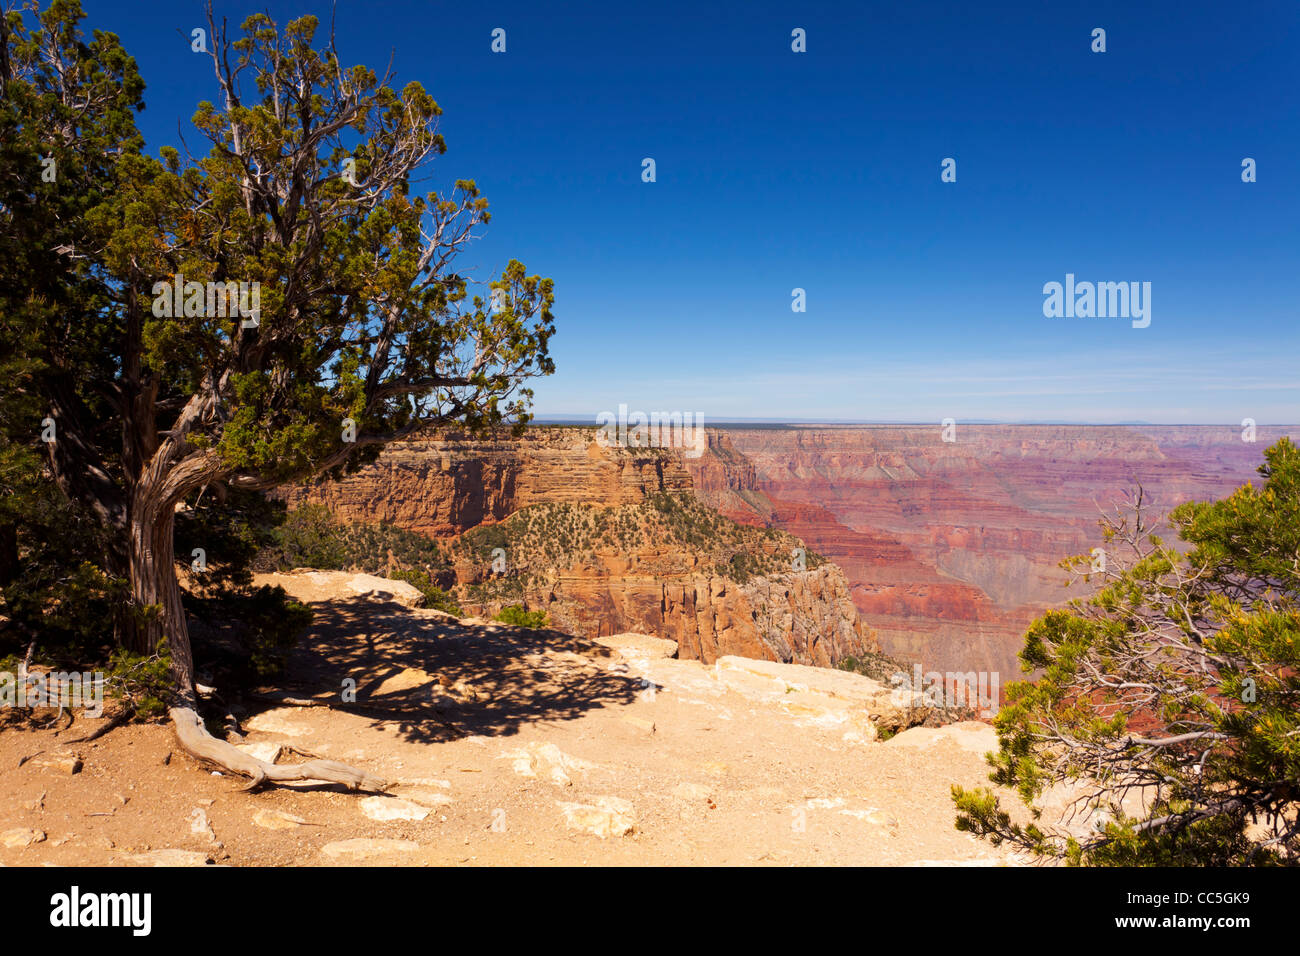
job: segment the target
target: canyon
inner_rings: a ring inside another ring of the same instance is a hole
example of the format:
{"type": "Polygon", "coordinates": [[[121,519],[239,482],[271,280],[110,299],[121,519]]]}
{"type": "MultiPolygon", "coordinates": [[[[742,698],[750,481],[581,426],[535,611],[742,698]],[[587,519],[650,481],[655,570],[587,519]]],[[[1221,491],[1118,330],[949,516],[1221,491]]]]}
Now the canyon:
{"type": "MultiPolygon", "coordinates": [[[[1139,485],[1152,513],[1159,514],[1186,500],[1214,499],[1255,478],[1264,448],[1295,429],[1261,427],[1251,443],[1236,428],[1212,426],[958,425],[948,442],[939,425],[710,427],[706,453],[691,458],[674,449],[602,447],[594,428],[537,425],[518,438],[484,439],[450,431],[389,447],[374,464],[339,482],[288,490],[289,504],[322,503],[345,521],[386,521],[447,542],[541,504],[633,510],[655,494],[690,495],[708,509],[744,526],[787,533],[830,563],[773,570],[791,542],[766,542],[768,574],[740,582],[717,572],[724,558],[650,540],[594,543],[582,553],[531,562],[526,602],[552,611],[555,624],[589,637],[635,629],[677,640],[683,655],[708,662],[728,654],[823,665],[877,651],[931,670],[1000,672],[1004,683],[1019,676],[1018,654],[1026,626],[1044,610],[1086,593],[1059,568],[1060,560],[1100,545],[1100,513],[1120,507],[1139,485]]],[[[456,584],[488,581],[486,562],[471,568],[461,556],[456,584]]]]}
{"type": "Polygon", "coordinates": [[[1161,515],[1183,501],[1215,499],[1256,478],[1264,448],[1295,429],[1260,428],[1251,443],[1232,427],[1170,426],[958,425],[947,442],[939,425],[739,428],[712,432],[722,471],[701,467],[701,492],[713,507],[737,520],[772,525],[796,534],[844,570],[856,605],[887,653],[934,670],[992,671],[1012,680],[1021,675],[1017,655],[1025,628],[1039,613],[1084,593],[1058,565],[1066,556],[1087,553],[1102,542],[1097,520],[1128,502],[1139,486],[1150,515],[1161,515]]]}
{"type": "Polygon", "coordinates": [[[796,562],[802,541],[780,531],[731,522],[694,498],[692,476],[678,450],[628,448],[603,442],[595,429],[534,427],[519,439],[483,440],[453,432],[392,446],[372,465],[339,482],[290,489],[284,494],[291,506],[319,503],[345,522],[384,522],[428,535],[443,544],[449,565],[437,578],[468,612],[489,616],[514,603],[546,612],[552,626],[590,639],[635,630],[677,641],[680,657],[710,663],[727,654],[827,667],[878,652],[878,644],[859,618],[843,571],[813,555],[796,562]],[[497,552],[510,570],[500,576],[492,570],[497,552]]]}

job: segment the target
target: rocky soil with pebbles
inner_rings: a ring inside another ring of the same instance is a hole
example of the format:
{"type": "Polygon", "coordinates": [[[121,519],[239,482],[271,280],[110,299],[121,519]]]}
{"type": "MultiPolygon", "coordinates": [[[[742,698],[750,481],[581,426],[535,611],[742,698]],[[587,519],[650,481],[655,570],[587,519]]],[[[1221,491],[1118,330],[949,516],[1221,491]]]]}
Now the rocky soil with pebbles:
{"type": "Polygon", "coordinates": [[[630,633],[593,641],[421,609],[410,586],[361,575],[319,572],[264,576],[314,607],[316,621],[296,652],[278,704],[262,701],[240,713],[241,745],[266,760],[297,761],[309,754],[353,763],[390,783],[384,794],[360,794],[310,782],[244,793],[241,779],[202,768],[180,750],[167,724],[127,725],[87,744],[60,745],[95,726],[85,718],[65,732],[9,728],[0,733],[0,865],[18,865],[1006,865],[1024,861],[954,830],[950,786],[986,783],[984,753],[996,745],[991,728],[979,722],[927,728],[882,685],[868,678],[826,669],[725,656],[712,664],[676,659],[673,641],[630,633]]]}

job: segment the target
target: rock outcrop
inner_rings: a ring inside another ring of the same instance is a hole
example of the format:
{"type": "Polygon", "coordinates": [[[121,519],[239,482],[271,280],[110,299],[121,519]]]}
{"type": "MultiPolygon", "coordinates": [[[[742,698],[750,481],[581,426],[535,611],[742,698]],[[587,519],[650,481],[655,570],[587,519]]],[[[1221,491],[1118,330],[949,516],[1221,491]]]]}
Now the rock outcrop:
{"type": "Polygon", "coordinates": [[[878,650],[874,637],[863,627],[841,569],[809,554],[795,569],[792,554],[803,550],[801,541],[783,533],[735,525],[686,496],[606,509],[574,506],[533,506],[494,526],[491,537],[475,530],[448,545],[455,564],[456,597],[469,612],[488,617],[514,602],[546,612],[552,627],[593,639],[626,631],[652,632],[677,643],[679,657],[710,662],[729,654],[831,667],[844,658],[878,650]],[[498,544],[510,570],[498,576],[483,558],[488,544],[498,544]]]}
{"type": "Polygon", "coordinates": [[[475,440],[453,433],[390,446],[376,463],[341,481],[292,489],[285,495],[290,504],[323,504],[342,520],[390,523],[447,540],[456,566],[444,582],[468,612],[488,616],[515,602],[546,611],[553,627],[590,638],[626,631],[649,631],[679,642],[681,657],[710,662],[729,654],[829,666],[848,656],[879,650],[874,638],[861,624],[843,572],[813,556],[794,561],[802,542],[789,536],[740,532],[694,501],[696,485],[742,494],[754,481],[753,469],[722,441],[700,469],[676,451],[609,446],[598,442],[595,428],[532,428],[520,439],[475,440]],[[488,525],[498,526],[508,571],[499,578],[491,564],[491,547],[456,537],[488,525]],[[687,505],[672,510],[670,528],[641,506],[661,495],[679,496],[687,505]]]}
{"type": "Polygon", "coordinates": [[[391,443],[375,463],[339,482],[293,487],[282,492],[290,506],[305,502],[324,504],[341,519],[358,522],[386,522],[436,537],[452,536],[484,523],[498,522],[518,510],[540,503],[593,503],[608,506],[635,503],[654,491],[688,491],[693,485],[681,458],[671,451],[604,446],[597,442],[595,429],[541,427],[529,429],[521,438],[474,439],[456,432],[445,432],[431,438],[391,443]]]}
{"type": "Polygon", "coordinates": [[[659,610],[641,627],[661,633],[678,642],[680,657],[712,662],[725,654],[829,667],[846,657],[877,648],[874,641],[866,638],[841,569],[830,564],[813,570],[752,579],[741,585],[715,576],[678,583],[664,582],[659,610]]]}

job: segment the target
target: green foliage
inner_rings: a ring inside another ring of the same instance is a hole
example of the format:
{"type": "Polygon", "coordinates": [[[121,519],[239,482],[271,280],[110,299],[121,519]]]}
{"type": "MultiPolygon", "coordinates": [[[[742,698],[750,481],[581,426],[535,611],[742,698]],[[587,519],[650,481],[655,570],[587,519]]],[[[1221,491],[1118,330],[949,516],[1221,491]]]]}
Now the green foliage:
{"type": "Polygon", "coordinates": [[[750,578],[762,574],[764,562],[754,555],[747,552],[742,551],[734,554],[723,568],[726,576],[737,583],[743,584],[748,582],[750,578]]]}
{"type": "Polygon", "coordinates": [[[793,572],[795,551],[803,551],[804,568],[815,569],[825,563],[824,557],[803,548],[800,540],[782,531],[739,524],[710,509],[690,493],[657,492],[636,503],[605,507],[586,504],[550,502],[528,506],[493,524],[474,528],[443,547],[446,561],[464,582],[467,570],[475,576],[455,589],[460,603],[474,613],[491,614],[492,609],[511,604],[524,605],[562,569],[602,566],[611,556],[648,555],[663,568],[674,564],[684,571],[711,573],[743,585],[757,577],[779,578],[793,572]],[[504,551],[508,562],[504,574],[493,568],[496,549],[504,551]]]}
{"type": "Polygon", "coordinates": [[[1017,824],[988,789],[953,789],[960,829],[1079,865],[1300,864],[1300,790],[1300,566],[1300,450],[1285,438],[1265,452],[1263,487],[1244,486],[1218,502],[1186,502],[1168,516],[1189,549],[1181,554],[1150,531],[1138,502],[1133,516],[1103,523],[1109,565],[1100,588],[1091,598],[1043,616],[1030,627],[1021,657],[1025,671],[1042,670],[1039,680],[1011,684],[995,722],[1000,743],[990,780],[1016,790],[1034,821],[1017,824]],[[1078,839],[1043,826],[1034,802],[1047,787],[1064,781],[1081,788],[1102,815],[1098,832],[1078,839]],[[1144,793],[1147,805],[1139,818],[1124,794],[1144,793]]]}
{"type": "Polygon", "coordinates": [[[490,604],[519,603],[526,601],[529,586],[541,580],[544,575],[516,571],[507,574],[493,575],[482,580],[462,585],[456,590],[462,595],[463,602],[475,605],[485,606],[490,604]]]}
{"type": "Polygon", "coordinates": [[[217,493],[205,489],[195,493],[176,516],[174,539],[177,566],[191,570],[190,580],[205,591],[243,589],[251,584],[255,559],[262,550],[272,546],[279,536],[279,526],[286,518],[283,504],[270,501],[259,493],[224,489],[217,493]],[[207,570],[193,571],[194,549],[203,549],[207,570]]]}
{"type": "Polygon", "coordinates": [[[147,654],[136,654],[120,647],[111,652],[105,674],[106,691],[134,712],[135,719],[145,719],[162,715],[166,710],[172,694],[170,649],[164,639],[155,651],[147,654]]]}
{"type": "Polygon", "coordinates": [[[237,687],[263,683],[283,674],[291,651],[314,617],[309,607],[291,599],[281,587],[264,585],[247,591],[223,592],[215,596],[193,597],[190,602],[196,620],[212,637],[201,661],[223,674],[221,684],[237,687]]]}
{"type": "Polygon", "coordinates": [[[256,570],[281,572],[299,568],[312,568],[322,570],[342,570],[351,568],[354,560],[374,560],[373,554],[363,554],[344,539],[344,530],[327,508],[317,505],[304,505],[289,513],[284,522],[273,532],[270,542],[256,556],[253,563],[256,570]]]}
{"type": "Polygon", "coordinates": [[[452,597],[435,584],[431,579],[427,571],[420,569],[399,569],[393,573],[392,577],[411,584],[421,591],[426,600],[426,606],[433,609],[440,610],[458,617],[464,613],[452,597]]]}
{"type": "MultiPolygon", "coordinates": [[[[669,546],[704,556],[718,574],[742,584],[755,576],[778,576],[792,571],[792,552],[802,544],[797,538],[783,532],[738,524],[704,505],[690,493],[659,492],[636,504],[607,507],[568,503],[544,503],[523,508],[500,522],[467,531],[451,548],[448,557],[487,567],[496,548],[506,550],[511,570],[507,575],[487,578],[480,582],[486,593],[499,594],[503,588],[516,587],[520,577],[532,572],[595,561],[600,552],[614,551],[628,553],[659,546],[669,546]]],[[[824,557],[805,549],[805,566],[811,570],[825,563],[824,557]]]]}
{"type": "Polygon", "coordinates": [[[371,574],[384,574],[396,565],[403,569],[442,569],[447,565],[436,542],[425,535],[385,523],[347,523],[338,521],[329,509],[320,505],[306,504],[291,510],[282,524],[273,530],[268,543],[255,557],[252,564],[257,570],[282,572],[298,568],[360,571],[371,574]]]}
{"type": "Polygon", "coordinates": [[[46,475],[36,449],[37,441],[32,419],[24,415],[24,403],[7,404],[0,399],[0,653],[24,654],[26,646],[36,641],[36,659],[51,664],[78,665],[102,661],[111,645],[113,610],[123,599],[127,582],[106,570],[104,558],[106,539],[97,523],[74,503],[68,502],[46,475]]]}
{"type": "Polygon", "coordinates": [[[910,673],[910,668],[885,654],[866,651],[859,656],[849,655],[839,661],[835,665],[838,669],[868,677],[889,687],[892,676],[901,673],[910,673]]]}
{"type": "Polygon", "coordinates": [[[83,15],[76,0],[57,0],[44,9],[6,10],[0,30],[3,93],[0,97],[0,381],[0,469],[5,473],[0,508],[0,585],[5,587],[7,630],[39,631],[42,644],[78,653],[113,636],[103,632],[123,603],[121,586],[125,571],[120,502],[96,501],[96,494],[119,476],[124,437],[120,414],[124,368],[113,352],[133,335],[116,287],[96,253],[104,248],[103,224],[122,221],[122,183],[150,179],[133,113],[143,108],[143,80],[115,34],[98,31],[86,38],[76,27],[83,15]],[[98,622],[98,640],[79,622],[50,622],[47,628],[28,615],[29,609],[69,605],[74,601],[98,622]],[[70,452],[97,446],[103,450],[74,463],[70,452]],[[47,419],[54,424],[53,443],[40,440],[47,419]],[[75,492],[70,503],[53,481],[75,492]],[[21,557],[22,571],[15,573],[9,562],[21,557]]]}
{"type": "Polygon", "coordinates": [[[253,563],[260,570],[281,572],[299,568],[358,571],[386,576],[412,584],[426,597],[426,606],[459,616],[464,613],[453,598],[436,583],[433,574],[447,570],[447,565],[436,543],[427,536],[388,524],[355,524],[339,522],[326,507],[308,504],[294,509],[272,535],[270,543],[258,553],[253,563]]]}
{"type": "MultiPolygon", "coordinates": [[[[474,279],[456,268],[457,255],[491,217],[474,181],[457,178],[450,189],[421,193],[431,162],[447,148],[436,128],[441,108],[417,82],[394,89],[365,65],[345,65],[309,15],[280,26],[258,13],[230,32],[220,19],[211,32],[214,102],[200,102],[192,119],[207,152],[162,147],[158,158],[147,155],[133,115],[144,107],[144,80],[115,34],[83,34],[78,0],[51,0],[5,11],[0,21],[0,473],[6,479],[0,499],[0,645],[67,649],[110,639],[142,651],[170,638],[179,667],[188,662],[185,612],[173,598],[172,569],[144,560],[174,535],[177,564],[189,565],[194,547],[206,550],[209,568],[191,579],[207,600],[233,601],[274,523],[258,493],[292,480],[337,475],[372,461],[386,442],[432,425],[457,421],[472,431],[528,421],[531,396],[525,380],[552,372],[553,284],[514,260],[484,284],[502,297],[498,308],[472,292],[474,279]],[[203,294],[210,283],[257,285],[261,311],[254,324],[203,294]],[[176,309],[167,286],[181,274],[189,282],[176,309]],[[40,440],[46,418],[58,431],[53,442],[40,440]]],[[[382,528],[368,541],[346,542],[342,557],[301,526],[282,542],[284,562],[306,554],[324,566],[353,552],[417,551],[416,544],[382,528]]],[[[268,598],[244,595],[255,618],[268,598]]],[[[408,567],[430,570],[434,561],[407,556],[408,567]]]]}
{"type": "Polygon", "coordinates": [[[494,619],[503,623],[530,629],[540,629],[548,626],[547,614],[543,611],[528,611],[520,605],[508,605],[495,615],[494,619]]]}
{"type": "MultiPolygon", "coordinates": [[[[507,518],[507,522],[480,526],[465,533],[461,540],[462,546],[477,559],[486,562],[490,560],[494,550],[498,548],[509,549],[518,538],[518,534],[515,530],[516,524],[507,518]]],[[[567,506],[555,506],[561,508],[567,506]]]]}
{"type": "Polygon", "coordinates": [[[249,653],[249,666],[257,676],[266,679],[280,676],[284,672],[289,652],[312,620],[312,611],[305,605],[288,598],[282,588],[262,586],[237,605],[238,618],[249,634],[244,641],[249,653]]]}

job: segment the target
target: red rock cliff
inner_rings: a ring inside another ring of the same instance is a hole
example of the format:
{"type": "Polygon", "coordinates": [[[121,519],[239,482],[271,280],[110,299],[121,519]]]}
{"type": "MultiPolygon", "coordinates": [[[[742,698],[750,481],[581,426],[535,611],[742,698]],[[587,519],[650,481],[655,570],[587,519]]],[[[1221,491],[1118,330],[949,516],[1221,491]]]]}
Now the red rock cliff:
{"type": "Polygon", "coordinates": [[[1025,628],[1045,607],[1057,606],[1080,592],[1064,590],[1065,575],[1057,566],[1060,559],[1099,546],[1098,508],[1110,509],[1140,483],[1160,513],[1185,500],[1217,498],[1255,477],[1264,449],[1288,430],[1260,428],[1254,444],[1243,442],[1238,428],[1202,426],[1122,427],[957,425],[954,442],[944,442],[940,426],[802,427],[725,430],[726,448],[754,466],[752,487],[731,486],[714,494],[715,507],[741,520],[755,497],[765,502],[750,515],[795,534],[845,570],[857,606],[887,652],[939,670],[998,670],[1008,680],[1021,676],[1016,658],[1025,628]]]}
{"type": "MultiPolygon", "coordinates": [[[[773,564],[776,546],[766,542],[768,571],[737,580],[726,563],[731,553],[715,553],[707,537],[689,545],[634,537],[616,542],[597,537],[589,549],[532,540],[512,546],[509,560],[512,573],[524,565],[519,596],[531,608],[546,609],[554,626],[589,637],[643,630],[679,641],[679,656],[710,661],[727,654],[826,666],[879,648],[873,636],[863,627],[840,568],[824,564],[796,570],[787,553],[801,543],[792,539],[780,544],[780,561],[773,564]]],[[[285,495],[291,506],[305,502],[324,504],[343,520],[389,523],[445,539],[544,505],[578,505],[612,509],[632,526],[643,520],[634,507],[659,492],[689,493],[697,485],[729,489],[741,495],[754,481],[753,469],[740,455],[706,455],[687,470],[686,459],[674,451],[603,446],[592,428],[538,427],[518,439],[474,440],[455,433],[391,445],[374,464],[340,481],[293,489],[285,495]]],[[[477,565],[460,564],[456,570],[457,594],[466,610],[490,614],[515,598],[480,596],[468,586],[492,581],[492,575],[480,559],[477,565]]],[[[747,513],[750,525],[763,523],[747,513]]]]}

